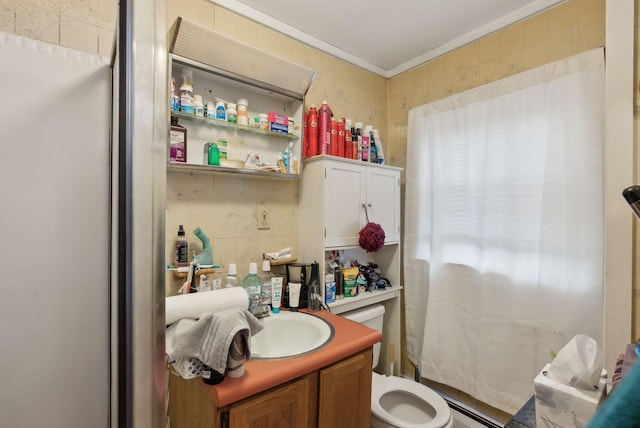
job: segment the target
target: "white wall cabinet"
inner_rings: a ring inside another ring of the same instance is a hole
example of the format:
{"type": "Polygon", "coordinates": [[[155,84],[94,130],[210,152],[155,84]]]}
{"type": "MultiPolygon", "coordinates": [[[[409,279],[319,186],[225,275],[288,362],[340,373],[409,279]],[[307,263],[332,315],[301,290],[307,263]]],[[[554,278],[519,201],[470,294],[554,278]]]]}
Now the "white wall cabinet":
{"type": "MultiPolygon", "coordinates": [[[[317,156],[303,161],[299,200],[299,245],[301,258],[306,261],[318,261],[320,265],[321,284],[329,268],[326,261],[329,257],[339,254],[362,263],[371,262],[378,264],[384,276],[390,280],[392,287],[360,294],[356,297],[346,297],[328,305],[331,311],[337,314],[378,302],[385,305],[385,328],[378,371],[388,374],[393,370],[399,370],[400,352],[400,258],[401,254],[400,235],[400,167],[372,164],[330,156],[317,156]],[[385,246],[375,253],[367,253],[359,247],[359,231],[367,222],[364,207],[368,210],[369,220],[380,224],[385,232],[385,246]]],[[[324,286],[322,292],[324,299],[324,286]]]]}
{"type": "MultiPolygon", "coordinates": [[[[399,243],[400,229],[400,169],[393,167],[385,167],[358,162],[347,162],[340,159],[326,159],[324,163],[325,171],[325,184],[323,190],[325,203],[324,208],[324,248],[338,248],[348,246],[358,246],[359,240],[359,232],[367,222],[366,209],[370,221],[380,224],[385,232],[385,244],[399,243]]],[[[308,161],[308,174],[311,180],[313,175],[320,175],[313,170],[322,169],[308,161]]]]}

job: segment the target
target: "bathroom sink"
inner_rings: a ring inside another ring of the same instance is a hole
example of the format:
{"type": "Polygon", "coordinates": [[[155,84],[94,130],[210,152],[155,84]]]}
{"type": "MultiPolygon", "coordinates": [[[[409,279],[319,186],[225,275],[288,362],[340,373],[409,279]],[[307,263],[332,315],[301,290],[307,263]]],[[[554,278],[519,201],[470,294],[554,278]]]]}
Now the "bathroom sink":
{"type": "Polygon", "coordinates": [[[307,313],[299,312],[282,311],[261,319],[265,328],[251,338],[251,359],[276,359],[294,357],[316,350],[330,342],[334,334],[334,330],[330,323],[319,317],[307,313]]]}

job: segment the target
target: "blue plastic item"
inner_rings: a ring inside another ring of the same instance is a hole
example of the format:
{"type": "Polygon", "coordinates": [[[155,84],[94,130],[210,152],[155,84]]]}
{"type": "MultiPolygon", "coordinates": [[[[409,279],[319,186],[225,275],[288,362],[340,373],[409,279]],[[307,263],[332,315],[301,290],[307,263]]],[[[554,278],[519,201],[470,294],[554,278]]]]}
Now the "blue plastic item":
{"type": "Polygon", "coordinates": [[[213,263],[212,254],[212,250],[211,246],[210,241],[206,234],[199,228],[194,229],[193,233],[201,240],[203,247],[202,252],[195,256],[199,265],[212,265],[213,263]]]}

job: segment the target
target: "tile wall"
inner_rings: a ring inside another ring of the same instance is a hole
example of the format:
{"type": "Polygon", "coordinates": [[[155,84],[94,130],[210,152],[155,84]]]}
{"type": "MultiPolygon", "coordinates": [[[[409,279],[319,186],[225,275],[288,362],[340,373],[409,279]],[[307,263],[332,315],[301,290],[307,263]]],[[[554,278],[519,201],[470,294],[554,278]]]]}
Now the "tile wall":
{"type": "MultiPolygon", "coordinates": [[[[298,182],[217,176],[205,176],[170,173],[168,179],[166,229],[167,259],[171,260],[170,248],[179,224],[184,224],[190,244],[199,245],[197,238],[190,232],[196,227],[201,227],[211,238],[215,262],[225,264],[233,261],[237,264],[239,278],[247,274],[249,261],[260,262],[263,252],[272,252],[291,245],[296,255],[298,239],[297,220],[298,182]],[[256,207],[265,204],[271,211],[271,229],[257,230],[256,207]]],[[[306,110],[312,104],[319,106],[326,98],[336,117],[346,117],[376,126],[384,138],[386,131],[386,116],[387,80],[318,51],[206,0],[167,0],[167,29],[180,16],[245,42],[313,69],[318,73],[306,97],[306,110]]],[[[174,294],[180,284],[169,275],[167,282],[167,294],[174,294]]]]}
{"type": "Polygon", "coordinates": [[[0,0],[0,31],[11,33],[82,51],[105,56],[109,56],[112,49],[115,25],[117,17],[117,0],[0,0]]]}

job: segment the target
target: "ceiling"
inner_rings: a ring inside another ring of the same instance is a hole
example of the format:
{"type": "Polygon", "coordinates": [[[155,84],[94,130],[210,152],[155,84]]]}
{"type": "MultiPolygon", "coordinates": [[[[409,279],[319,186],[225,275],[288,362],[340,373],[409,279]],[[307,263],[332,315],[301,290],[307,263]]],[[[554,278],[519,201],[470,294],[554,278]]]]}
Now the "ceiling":
{"type": "Polygon", "coordinates": [[[317,1],[305,0],[294,2],[290,0],[212,0],[214,2],[348,62],[385,77],[392,77],[492,32],[560,3],[565,0],[393,0],[389,2],[366,0],[327,0],[317,1]]]}

